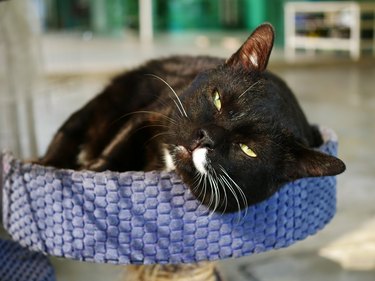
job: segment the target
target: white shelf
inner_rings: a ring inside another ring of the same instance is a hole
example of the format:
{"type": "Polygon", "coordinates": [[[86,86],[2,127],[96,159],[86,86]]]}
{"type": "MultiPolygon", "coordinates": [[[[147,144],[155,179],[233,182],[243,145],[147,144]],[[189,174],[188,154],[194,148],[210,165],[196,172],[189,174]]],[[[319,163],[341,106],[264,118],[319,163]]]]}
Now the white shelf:
{"type": "Polygon", "coordinates": [[[346,50],[350,49],[350,41],[346,39],[336,38],[326,38],[312,37],[308,37],[296,36],[294,39],[294,45],[296,48],[313,49],[339,50],[346,50]]]}
{"type": "Polygon", "coordinates": [[[291,60],[295,59],[297,49],[314,50],[341,50],[348,51],[353,60],[358,60],[360,56],[362,48],[371,48],[375,56],[375,3],[359,3],[351,1],[352,2],[290,2],[286,3],[284,8],[285,16],[285,49],[286,57],[291,60]],[[372,30],[372,39],[361,38],[361,30],[372,30]],[[346,32],[345,36],[339,37],[339,30],[346,32]],[[321,32],[325,31],[324,36],[318,37],[319,33],[319,27],[321,32]],[[371,18],[363,18],[363,14],[370,14],[371,18]],[[301,26],[307,35],[301,34],[301,26]]]}

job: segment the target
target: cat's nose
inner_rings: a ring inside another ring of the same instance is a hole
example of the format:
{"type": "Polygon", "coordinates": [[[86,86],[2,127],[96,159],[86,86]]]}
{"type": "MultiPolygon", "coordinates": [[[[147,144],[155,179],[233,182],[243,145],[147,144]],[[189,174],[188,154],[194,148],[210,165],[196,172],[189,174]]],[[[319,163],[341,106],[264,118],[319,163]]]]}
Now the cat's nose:
{"type": "Polygon", "coordinates": [[[207,129],[199,128],[201,129],[197,129],[195,133],[195,137],[193,137],[193,141],[191,145],[190,146],[190,151],[192,151],[197,148],[204,148],[213,149],[215,145],[214,137],[212,132],[211,132],[207,129]]]}
{"type": "Polygon", "coordinates": [[[200,147],[213,148],[214,144],[214,142],[210,135],[208,131],[204,129],[199,129],[198,132],[198,137],[197,139],[200,145],[200,147]]]}

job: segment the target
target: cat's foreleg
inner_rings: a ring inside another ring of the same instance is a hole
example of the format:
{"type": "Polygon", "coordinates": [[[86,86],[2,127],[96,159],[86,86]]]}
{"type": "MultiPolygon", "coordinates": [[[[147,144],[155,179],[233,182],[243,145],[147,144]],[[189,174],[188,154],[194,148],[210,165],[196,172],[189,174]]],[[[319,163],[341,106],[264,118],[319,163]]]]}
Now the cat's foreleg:
{"type": "MultiPolygon", "coordinates": [[[[133,130],[135,125],[134,122],[127,122],[123,127],[112,140],[105,148],[98,157],[87,163],[81,163],[85,169],[96,171],[102,171],[106,170],[111,169],[112,166],[116,166],[118,155],[122,153],[125,149],[128,144],[131,137],[131,133],[133,130]]],[[[123,161],[131,161],[131,159],[123,159],[123,161]]],[[[113,169],[117,170],[116,167],[113,169]]]]}
{"type": "Polygon", "coordinates": [[[86,128],[88,125],[88,121],[85,115],[87,115],[84,110],[80,110],[70,116],[68,120],[62,125],[58,131],[54,136],[45,154],[38,162],[43,165],[52,166],[63,168],[78,168],[77,157],[79,153],[80,147],[84,139],[86,128]]]}

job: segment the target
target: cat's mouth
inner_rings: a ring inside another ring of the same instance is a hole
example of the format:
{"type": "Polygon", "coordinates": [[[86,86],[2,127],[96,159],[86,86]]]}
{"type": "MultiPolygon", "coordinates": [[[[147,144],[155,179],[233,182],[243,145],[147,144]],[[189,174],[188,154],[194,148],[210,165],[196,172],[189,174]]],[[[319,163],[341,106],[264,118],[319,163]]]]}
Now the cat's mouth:
{"type": "Polygon", "coordinates": [[[197,147],[192,150],[186,148],[185,146],[180,145],[175,148],[175,154],[176,162],[181,162],[179,161],[186,162],[184,161],[192,162],[196,170],[203,175],[206,175],[208,172],[207,168],[209,163],[209,160],[207,156],[208,150],[207,148],[197,147]]]}

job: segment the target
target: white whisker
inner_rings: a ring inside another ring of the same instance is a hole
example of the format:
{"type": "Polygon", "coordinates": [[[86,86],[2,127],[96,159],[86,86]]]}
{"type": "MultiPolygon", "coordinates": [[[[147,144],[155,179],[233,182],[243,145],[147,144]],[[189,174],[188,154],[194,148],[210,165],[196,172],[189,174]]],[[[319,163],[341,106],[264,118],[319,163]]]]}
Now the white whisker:
{"type": "Polygon", "coordinates": [[[258,80],[258,81],[254,83],[245,90],[238,98],[239,99],[246,93],[256,85],[262,81],[260,80],[258,80]]]}
{"type": "Polygon", "coordinates": [[[141,111],[136,111],[128,113],[123,115],[117,120],[113,121],[115,122],[119,121],[121,119],[126,117],[130,115],[139,114],[152,114],[159,115],[169,121],[173,124],[177,124],[177,121],[166,115],[160,112],[152,111],[148,111],[145,110],[141,111]]]}
{"type": "Polygon", "coordinates": [[[222,166],[220,166],[221,171],[223,172],[223,176],[222,178],[227,184],[227,186],[233,194],[236,200],[239,210],[240,213],[241,209],[241,205],[240,205],[238,197],[233,187],[235,187],[241,197],[243,203],[245,208],[245,212],[243,218],[246,217],[247,213],[247,208],[246,208],[248,205],[247,199],[243,191],[242,190],[234,180],[233,180],[222,166]]]}
{"type": "Polygon", "coordinates": [[[162,132],[154,135],[150,138],[149,138],[145,144],[145,145],[148,144],[156,138],[163,136],[172,136],[176,135],[174,133],[166,132],[162,132]]]}
{"type": "MultiPolygon", "coordinates": [[[[208,183],[209,181],[210,192],[211,194],[210,199],[208,205],[210,208],[211,210],[212,208],[212,203],[213,205],[215,195],[212,193],[214,193],[213,188],[214,188],[213,185],[212,178],[209,173],[207,173],[208,183]]],[[[210,216],[214,213],[212,212],[211,212],[210,216]]]]}
{"type": "Polygon", "coordinates": [[[214,203],[214,207],[212,211],[214,213],[215,213],[218,207],[220,196],[219,191],[218,189],[216,180],[211,176],[212,182],[212,190],[214,195],[213,198],[214,203]]]}
{"type": "Polygon", "coordinates": [[[195,184],[194,190],[199,190],[199,193],[197,197],[200,197],[202,195],[203,189],[204,188],[200,188],[203,180],[204,181],[205,181],[204,177],[201,173],[197,172],[195,176],[194,186],[195,184]]]}
{"type": "MultiPolygon", "coordinates": [[[[208,184],[207,179],[207,175],[208,174],[204,175],[204,194],[202,200],[203,198],[202,202],[205,202],[205,197],[206,199],[208,184]]],[[[210,205],[210,203],[207,204],[210,205]]]]}
{"type": "Polygon", "coordinates": [[[237,195],[234,189],[230,183],[228,181],[223,175],[221,175],[222,179],[226,184],[226,185],[233,195],[236,201],[238,209],[238,222],[239,222],[246,216],[246,212],[245,210],[245,214],[241,219],[241,208],[239,200],[237,195]]]}
{"type": "Polygon", "coordinates": [[[225,213],[226,210],[228,206],[228,199],[226,190],[225,185],[226,185],[224,181],[223,182],[222,177],[221,174],[219,178],[218,176],[218,180],[221,186],[224,193],[224,199],[225,203],[224,208],[222,212],[222,214],[225,213]]]}
{"type": "Polygon", "coordinates": [[[213,178],[215,189],[215,197],[216,201],[215,203],[215,207],[214,211],[216,211],[218,209],[221,199],[219,185],[218,178],[215,169],[213,169],[212,166],[210,170],[212,171],[213,178]]]}
{"type": "Polygon", "coordinates": [[[222,174],[221,177],[221,178],[228,188],[233,195],[236,201],[237,205],[237,206],[240,212],[240,210],[241,206],[237,195],[231,184],[229,182],[222,174]]]}
{"type": "Polygon", "coordinates": [[[173,100],[181,114],[187,118],[188,118],[188,116],[184,107],[179,97],[175,91],[171,86],[170,84],[160,77],[154,74],[147,74],[145,75],[151,76],[161,81],[166,85],[167,85],[169,89],[170,89],[175,96],[177,100],[177,102],[173,99],[173,100]],[[178,102],[178,104],[176,103],[178,102]]]}

